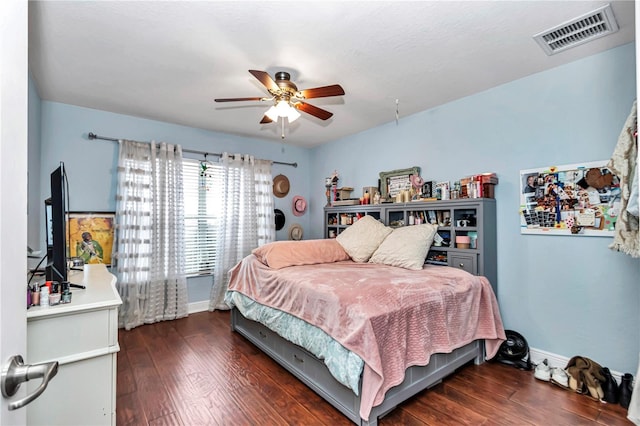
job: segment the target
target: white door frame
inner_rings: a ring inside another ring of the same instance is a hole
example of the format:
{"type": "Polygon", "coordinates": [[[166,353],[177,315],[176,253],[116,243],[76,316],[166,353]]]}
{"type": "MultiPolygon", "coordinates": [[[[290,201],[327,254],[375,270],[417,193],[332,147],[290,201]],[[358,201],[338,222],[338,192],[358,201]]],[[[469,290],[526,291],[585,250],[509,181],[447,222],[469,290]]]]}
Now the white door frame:
{"type": "MultiPolygon", "coordinates": [[[[0,1],[0,370],[11,355],[21,354],[28,363],[26,348],[26,310],[27,258],[26,254],[27,234],[27,187],[28,125],[28,2],[23,0],[0,1]]],[[[22,385],[17,394],[10,399],[0,398],[0,425],[20,425],[26,423],[26,412],[25,408],[12,411],[8,411],[8,402],[25,397],[27,387],[22,385]]]]}

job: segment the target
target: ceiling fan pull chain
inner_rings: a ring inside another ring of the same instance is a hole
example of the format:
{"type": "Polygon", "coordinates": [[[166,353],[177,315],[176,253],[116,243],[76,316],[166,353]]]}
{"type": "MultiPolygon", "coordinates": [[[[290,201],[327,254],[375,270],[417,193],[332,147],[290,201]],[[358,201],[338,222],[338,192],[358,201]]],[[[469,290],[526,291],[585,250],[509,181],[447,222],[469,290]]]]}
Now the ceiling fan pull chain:
{"type": "Polygon", "coordinates": [[[399,99],[396,99],[396,108],[395,115],[396,123],[398,126],[399,116],[399,99]]]}
{"type": "Polygon", "coordinates": [[[284,118],[281,118],[282,127],[281,138],[284,139],[285,139],[285,135],[284,130],[285,132],[284,126],[285,128],[284,123],[284,118]]]}

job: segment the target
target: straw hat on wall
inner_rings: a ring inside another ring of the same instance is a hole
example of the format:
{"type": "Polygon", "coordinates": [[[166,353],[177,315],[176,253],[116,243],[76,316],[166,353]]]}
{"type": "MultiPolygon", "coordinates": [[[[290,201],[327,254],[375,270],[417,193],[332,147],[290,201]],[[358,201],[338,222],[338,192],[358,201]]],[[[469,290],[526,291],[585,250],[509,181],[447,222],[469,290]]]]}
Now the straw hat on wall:
{"type": "Polygon", "coordinates": [[[276,197],[281,198],[285,197],[289,192],[290,188],[290,184],[288,179],[285,175],[279,174],[274,178],[273,183],[273,192],[276,197]]]}
{"type": "Polygon", "coordinates": [[[302,240],[303,236],[303,229],[301,225],[299,224],[292,224],[289,229],[289,239],[292,240],[302,240]]]}

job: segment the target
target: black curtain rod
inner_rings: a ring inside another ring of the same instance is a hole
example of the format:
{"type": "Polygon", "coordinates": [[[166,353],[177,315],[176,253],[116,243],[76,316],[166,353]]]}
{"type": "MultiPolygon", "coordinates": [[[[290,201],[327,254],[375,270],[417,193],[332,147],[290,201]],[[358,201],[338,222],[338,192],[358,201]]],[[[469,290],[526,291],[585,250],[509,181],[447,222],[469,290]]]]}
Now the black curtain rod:
{"type": "MultiPolygon", "coordinates": [[[[182,152],[197,154],[205,156],[205,157],[210,155],[215,156],[221,157],[223,155],[220,153],[212,153],[203,151],[187,149],[183,148],[182,152]]],[[[97,139],[110,141],[117,142],[120,140],[119,139],[101,136],[97,135],[92,132],[88,132],[88,139],[91,140],[97,139]]],[[[291,163],[286,162],[272,161],[272,163],[277,164],[291,166],[297,169],[297,162],[291,163]]]]}

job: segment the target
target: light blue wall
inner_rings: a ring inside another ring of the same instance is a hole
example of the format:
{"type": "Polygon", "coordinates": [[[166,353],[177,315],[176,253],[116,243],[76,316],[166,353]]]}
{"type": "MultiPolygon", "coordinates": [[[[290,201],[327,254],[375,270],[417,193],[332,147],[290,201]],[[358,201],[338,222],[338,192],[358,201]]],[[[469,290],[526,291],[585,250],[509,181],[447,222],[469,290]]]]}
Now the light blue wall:
{"type": "MultiPolygon", "coordinates": [[[[49,173],[63,160],[68,175],[70,199],[70,211],[115,211],[116,174],[118,151],[118,144],[114,142],[88,139],[89,132],[108,137],[181,144],[183,148],[214,153],[226,152],[251,154],[255,157],[290,163],[297,162],[299,167],[273,164],[273,176],[282,173],[289,178],[291,189],[285,198],[275,198],[275,207],[281,209],[285,214],[287,222],[283,230],[277,232],[277,239],[288,239],[288,226],[292,223],[300,223],[305,231],[309,228],[309,215],[295,217],[291,212],[291,202],[294,195],[306,195],[309,191],[309,150],[286,145],[286,143],[246,138],[161,122],[46,101],[41,101],[41,143],[39,200],[43,200],[49,196],[49,173]]],[[[211,276],[188,279],[189,302],[208,300],[212,280],[211,276]]],[[[30,214],[29,227],[40,227],[41,237],[40,241],[44,241],[44,224],[32,223],[30,214]]],[[[203,157],[186,153],[184,157],[201,158],[203,157]]],[[[44,218],[43,203],[39,215],[44,218]]],[[[30,101],[39,102],[36,94],[30,101]]]]}
{"type": "MultiPolygon", "coordinates": [[[[336,168],[340,174],[340,184],[357,188],[377,185],[378,172],[420,165],[427,180],[451,180],[484,171],[496,172],[501,180],[495,191],[498,204],[498,295],[505,326],[523,333],[532,347],[569,357],[578,354],[589,356],[616,371],[635,373],[640,342],[640,285],[640,261],[607,249],[608,238],[529,236],[519,235],[519,170],[528,168],[609,159],[636,92],[634,44],[628,45],[401,119],[397,126],[390,116],[390,123],[308,151],[272,142],[229,135],[45,101],[30,120],[41,116],[40,199],[48,197],[48,174],[60,161],[64,161],[69,175],[72,211],[115,210],[116,143],[87,140],[88,131],[107,136],[180,143],[186,148],[216,152],[246,152],[262,158],[301,164],[297,169],[274,165],[274,172],[288,175],[293,189],[285,199],[276,199],[276,207],[287,213],[286,229],[292,220],[290,201],[296,193],[307,197],[310,213],[295,220],[305,228],[305,238],[320,238],[323,234],[324,178],[336,168]]],[[[189,302],[209,299],[210,278],[189,280],[189,302]]],[[[30,91],[30,102],[41,102],[30,91]]],[[[284,230],[278,233],[278,239],[287,239],[284,230]]]]}
{"type": "MultiPolygon", "coordinates": [[[[43,250],[40,256],[44,256],[44,234],[40,234],[40,228],[44,226],[44,216],[42,213],[44,199],[41,196],[40,192],[41,168],[40,160],[41,154],[41,131],[40,127],[41,113],[41,102],[33,80],[30,77],[28,89],[28,219],[28,226],[27,245],[36,251],[43,250]]],[[[30,267],[35,267],[35,264],[31,265],[29,261],[30,267]]]]}
{"type": "MultiPolygon", "coordinates": [[[[636,94],[634,44],[629,44],[582,60],[538,74],[426,111],[387,124],[316,148],[312,153],[311,197],[318,206],[324,198],[324,178],[337,168],[341,185],[352,186],[359,192],[363,186],[377,186],[378,172],[420,165],[425,180],[454,180],[481,172],[496,172],[500,180],[496,188],[498,232],[498,296],[505,327],[521,332],[527,339],[531,347],[568,357],[579,354],[590,357],[615,370],[635,373],[640,345],[640,261],[607,249],[612,238],[588,237],[521,235],[519,228],[519,171],[523,169],[609,159],[636,94]]],[[[322,208],[311,210],[311,225],[316,237],[322,237],[322,208]]]]}

